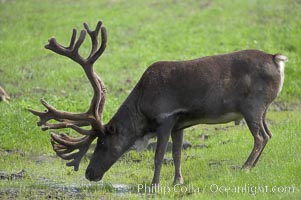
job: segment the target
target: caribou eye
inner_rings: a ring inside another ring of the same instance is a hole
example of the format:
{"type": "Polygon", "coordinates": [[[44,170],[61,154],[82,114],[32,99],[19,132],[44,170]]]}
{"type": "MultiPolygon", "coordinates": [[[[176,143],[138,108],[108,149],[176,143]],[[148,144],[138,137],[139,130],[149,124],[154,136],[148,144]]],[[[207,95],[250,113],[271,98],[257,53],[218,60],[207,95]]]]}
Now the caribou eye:
{"type": "Polygon", "coordinates": [[[105,137],[103,138],[99,138],[97,142],[96,150],[101,150],[102,152],[106,152],[108,149],[108,147],[105,137]]]}
{"type": "Polygon", "coordinates": [[[111,135],[112,135],[117,133],[117,127],[113,125],[108,125],[110,126],[106,127],[106,133],[107,133],[111,135]]]}
{"type": "Polygon", "coordinates": [[[99,138],[97,144],[100,145],[104,145],[105,144],[105,140],[103,136],[102,138],[99,138]]]}

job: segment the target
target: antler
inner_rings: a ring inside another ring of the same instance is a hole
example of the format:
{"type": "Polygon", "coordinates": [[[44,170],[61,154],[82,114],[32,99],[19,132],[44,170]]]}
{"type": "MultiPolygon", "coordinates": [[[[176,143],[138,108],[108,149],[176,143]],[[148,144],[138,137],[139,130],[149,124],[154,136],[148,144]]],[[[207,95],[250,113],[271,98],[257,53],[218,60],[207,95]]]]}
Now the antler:
{"type": "Polygon", "coordinates": [[[92,142],[96,137],[97,136],[93,135],[85,136],[81,138],[71,138],[68,136],[64,134],[59,134],[51,133],[51,143],[53,147],[54,150],[58,156],[65,160],[72,160],[65,165],[70,166],[74,166],[74,170],[78,172],[79,165],[81,158],[85,155],[88,150],[90,145],[92,142]],[[76,150],[79,149],[78,153],[76,150]]]}
{"type": "Polygon", "coordinates": [[[73,160],[66,165],[68,166],[74,166],[74,170],[77,171],[81,158],[84,156],[93,140],[99,135],[104,133],[104,128],[102,122],[102,115],[105,102],[106,89],[101,79],[95,72],[93,68],[94,63],[102,54],[106,48],[107,38],[106,30],[101,21],[99,21],[94,31],[91,31],[86,23],[84,23],[84,30],[81,30],[79,37],[76,42],[77,29],[73,29],[73,31],[69,46],[65,47],[57,43],[56,39],[54,38],[49,39],[49,44],[45,45],[45,48],[51,50],[56,53],[67,57],[81,65],[84,70],[86,75],[90,82],[94,92],[89,109],[83,113],[72,113],[58,110],[42,99],[41,103],[48,110],[42,112],[29,109],[29,111],[40,118],[40,120],[37,124],[44,131],[50,129],[70,128],[85,136],[81,138],[73,138],[63,134],[59,134],[51,133],[51,142],[54,150],[60,158],[67,160],[73,160]],[[92,48],[90,54],[86,59],[81,56],[78,51],[88,32],[92,42],[92,48]],[[98,49],[98,40],[99,32],[101,32],[101,39],[102,39],[100,47],[98,49]],[[82,128],[81,127],[90,125],[91,126],[90,130],[82,128]],[[54,120],[59,123],[48,123],[49,120],[54,120]],[[78,149],[78,152],[73,152],[78,149]]]}

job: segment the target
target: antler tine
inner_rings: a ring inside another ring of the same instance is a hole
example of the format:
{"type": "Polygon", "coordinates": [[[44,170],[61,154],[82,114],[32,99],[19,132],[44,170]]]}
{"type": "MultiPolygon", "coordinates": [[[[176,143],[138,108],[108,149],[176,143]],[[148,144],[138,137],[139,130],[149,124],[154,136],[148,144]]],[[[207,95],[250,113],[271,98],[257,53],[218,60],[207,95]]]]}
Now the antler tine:
{"type": "MultiPolygon", "coordinates": [[[[57,133],[51,132],[51,136],[54,135],[56,135],[61,139],[68,141],[74,142],[78,143],[76,142],[81,142],[85,140],[88,136],[84,136],[79,138],[71,137],[63,133],[55,134],[57,133]]],[[[54,139],[53,137],[52,139],[54,139]]]]}
{"type": "Polygon", "coordinates": [[[87,23],[84,23],[84,26],[91,38],[92,42],[92,48],[91,53],[87,60],[92,64],[101,56],[104,51],[106,47],[107,41],[107,36],[106,29],[103,25],[102,27],[102,21],[99,21],[94,31],[91,31],[88,26],[87,23]],[[102,39],[100,48],[96,51],[98,43],[98,35],[100,30],[101,32],[101,39],[102,39]]]}
{"type": "Polygon", "coordinates": [[[102,21],[99,21],[95,29],[95,30],[91,31],[87,23],[84,23],[84,27],[90,36],[91,38],[92,45],[91,52],[88,58],[88,59],[97,51],[98,43],[98,37],[99,31],[102,25],[102,21]]]}
{"type": "Polygon", "coordinates": [[[45,48],[50,50],[61,55],[68,57],[81,65],[83,65],[85,61],[79,54],[78,52],[79,48],[83,42],[85,38],[86,34],[86,30],[82,30],[78,39],[75,44],[75,41],[77,33],[76,29],[73,29],[72,37],[71,38],[69,47],[65,47],[57,43],[56,39],[54,38],[49,39],[49,44],[45,45],[45,48]]]}
{"type": "Polygon", "coordinates": [[[72,34],[72,36],[70,42],[69,47],[66,48],[72,50],[74,46],[75,41],[76,39],[77,31],[74,27],[72,34]]]}
{"type": "Polygon", "coordinates": [[[100,86],[101,90],[101,94],[102,98],[100,99],[99,104],[97,111],[99,116],[101,117],[101,115],[103,112],[104,106],[106,99],[106,89],[101,79],[98,77],[98,79],[100,86]]]}
{"type": "MultiPolygon", "coordinates": [[[[97,119],[89,117],[88,117],[87,113],[74,113],[62,111],[60,111],[55,108],[46,102],[45,100],[41,99],[41,103],[48,109],[43,112],[37,111],[30,109],[28,109],[31,113],[39,117],[41,121],[37,122],[38,126],[46,125],[48,120],[54,119],[58,121],[64,122],[68,122],[74,124],[78,126],[84,126],[86,125],[98,123],[97,119]]],[[[62,128],[68,128],[62,125],[61,123],[62,128]]]]}
{"type": "Polygon", "coordinates": [[[86,30],[81,30],[81,32],[79,38],[75,44],[74,48],[73,49],[73,53],[75,54],[74,58],[75,57],[76,60],[78,56],[79,58],[80,56],[81,62],[83,59],[79,54],[78,52],[79,48],[85,39],[86,35],[86,30]]]}
{"type": "Polygon", "coordinates": [[[74,171],[78,171],[79,165],[82,158],[86,153],[88,150],[88,148],[84,148],[86,149],[83,149],[77,153],[73,154],[73,160],[70,162],[66,163],[66,167],[67,166],[71,167],[72,166],[74,167],[74,171]]]}
{"type": "Polygon", "coordinates": [[[101,34],[102,42],[100,47],[96,53],[91,57],[90,62],[93,63],[101,56],[105,49],[107,44],[107,36],[106,29],[105,27],[101,27],[101,34]]]}
{"type": "Polygon", "coordinates": [[[51,143],[53,147],[53,149],[59,157],[60,157],[65,160],[73,160],[65,165],[70,166],[74,166],[74,170],[78,172],[79,164],[83,156],[85,155],[89,148],[89,146],[96,137],[97,136],[90,136],[92,135],[81,137],[83,138],[72,138],[64,134],[59,134],[51,133],[51,143]],[[73,152],[77,149],[79,149],[79,151],[73,152]]]}
{"type": "MultiPolygon", "coordinates": [[[[80,138],[73,138],[68,136],[64,134],[58,134],[51,132],[51,137],[53,141],[67,147],[75,147],[77,148],[82,146],[89,140],[90,136],[87,136],[87,135],[80,138]]],[[[94,137],[96,137],[95,135],[94,137]]]]}
{"type": "MultiPolygon", "coordinates": [[[[60,123],[52,124],[48,123],[44,123],[41,125],[41,129],[44,131],[51,129],[55,129],[70,128],[68,127],[72,128],[73,125],[77,127],[87,126],[90,125],[88,122],[75,121],[64,120],[60,123]]],[[[78,131],[79,133],[85,135],[89,135],[86,133],[82,133],[85,131],[78,131]]],[[[87,131],[84,129],[83,129],[83,130],[87,131]]],[[[74,127],[73,129],[75,130],[74,127]]],[[[91,132],[90,134],[92,134],[91,132]]]]}
{"type": "Polygon", "coordinates": [[[44,112],[36,111],[32,109],[28,109],[28,111],[37,116],[40,118],[40,122],[39,120],[37,123],[38,126],[42,126],[44,124],[49,120],[52,118],[48,117],[42,117],[47,113],[46,111],[44,112]]]}
{"type": "Polygon", "coordinates": [[[79,133],[83,135],[94,135],[96,134],[95,130],[91,129],[92,130],[88,130],[81,128],[78,126],[74,124],[69,124],[68,123],[67,128],[71,128],[79,133]]]}

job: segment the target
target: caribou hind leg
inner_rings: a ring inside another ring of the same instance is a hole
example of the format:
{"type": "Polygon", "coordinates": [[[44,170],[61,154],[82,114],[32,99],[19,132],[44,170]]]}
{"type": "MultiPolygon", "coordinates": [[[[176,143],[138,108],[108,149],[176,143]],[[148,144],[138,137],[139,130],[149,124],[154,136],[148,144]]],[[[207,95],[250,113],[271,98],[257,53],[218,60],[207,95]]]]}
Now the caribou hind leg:
{"type": "Polygon", "coordinates": [[[264,128],[270,139],[271,139],[273,135],[271,131],[269,129],[266,122],[266,117],[267,109],[266,109],[263,116],[263,124],[264,128]]]}
{"type": "Polygon", "coordinates": [[[252,167],[255,167],[257,163],[258,162],[261,155],[269,139],[271,139],[272,135],[271,131],[269,130],[267,125],[266,122],[266,115],[267,109],[266,109],[263,115],[262,122],[264,130],[263,134],[264,140],[264,146],[259,155],[253,164],[252,167]]]}
{"type": "Polygon", "coordinates": [[[265,114],[265,110],[266,112],[265,105],[262,109],[260,106],[257,106],[255,110],[250,111],[250,107],[249,106],[249,111],[244,114],[245,119],[254,139],[254,144],[251,153],[246,161],[243,166],[243,169],[249,169],[255,166],[259,159],[270,137],[265,128],[264,122],[265,114]]]}

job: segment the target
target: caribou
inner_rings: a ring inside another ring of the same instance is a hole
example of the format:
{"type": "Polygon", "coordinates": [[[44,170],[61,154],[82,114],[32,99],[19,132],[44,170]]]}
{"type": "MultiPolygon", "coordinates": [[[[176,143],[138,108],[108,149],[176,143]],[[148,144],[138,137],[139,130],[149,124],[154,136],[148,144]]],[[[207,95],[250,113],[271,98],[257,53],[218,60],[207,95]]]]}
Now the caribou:
{"type": "Polygon", "coordinates": [[[88,150],[91,143],[97,138],[97,143],[85,175],[89,181],[98,181],[102,179],[106,171],[136,142],[152,135],[157,136],[157,144],[154,162],[154,172],[152,184],[159,184],[162,162],[170,135],[172,140],[172,153],[175,169],[174,184],[183,184],[181,169],[181,153],[184,129],[199,124],[220,124],[244,118],[248,127],[254,138],[254,143],[252,151],[242,167],[246,170],[255,166],[272,134],[266,123],[266,114],[269,106],[280,93],[283,85],[284,77],[284,65],[288,58],[281,54],[271,54],[257,50],[244,50],[225,54],[209,56],[187,61],[159,61],[148,67],[134,88],[113,117],[105,125],[102,120],[106,96],[106,89],[102,80],[93,69],[93,65],[103,53],[107,45],[107,31],[100,20],[95,29],[91,30],[86,22],[77,39],[77,30],[74,28],[69,46],[65,47],[56,42],[56,38],[51,38],[45,48],[71,59],[82,67],[93,89],[93,96],[89,107],[86,112],[80,113],[65,112],[57,109],[42,99],[41,103],[47,109],[43,112],[30,109],[28,110],[41,119],[37,124],[42,130],[70,128],[83,135],[80,139],[63,133],[51,133],[51,142],[53,149],[59,157],[69,161],[66,166],[73,166],[77,172],[81,160],[88,150]],[[87,34],[91,37],[91,47],[90,55],[84,58],[78,52],[87,34]]]}

